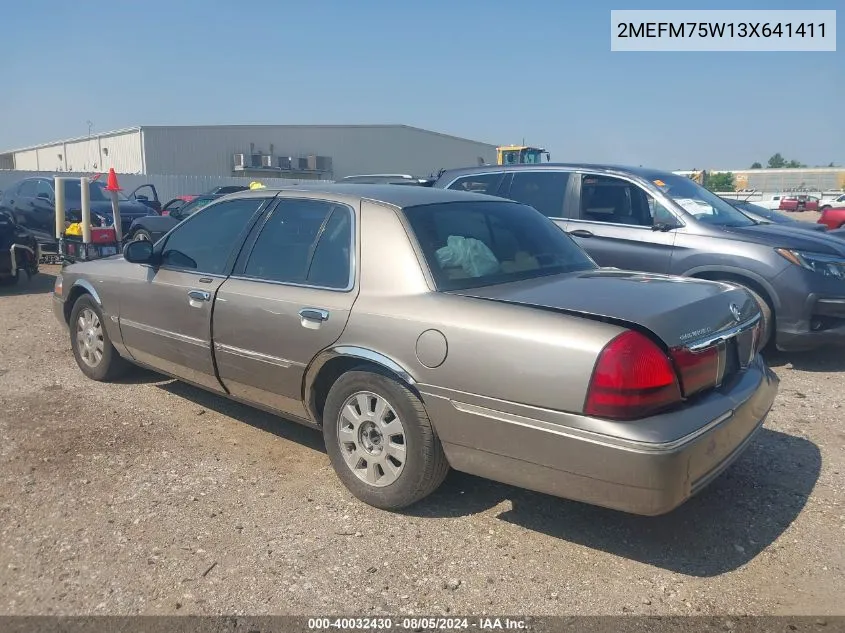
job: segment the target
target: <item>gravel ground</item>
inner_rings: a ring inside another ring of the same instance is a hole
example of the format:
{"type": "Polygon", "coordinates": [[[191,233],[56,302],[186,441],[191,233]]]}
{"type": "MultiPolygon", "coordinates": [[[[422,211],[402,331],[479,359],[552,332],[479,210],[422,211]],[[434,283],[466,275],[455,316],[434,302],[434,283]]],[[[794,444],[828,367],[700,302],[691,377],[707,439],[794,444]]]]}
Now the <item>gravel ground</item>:
{"type": "Polygon", "coordinates": [[[46,266],[39,277],[17,289],[0,291],[0,510],[0,614],[472,614],[844,614],[842,595],[845,568],[843,486],[845,356],[839,351],[768,359],[782,379],[780,395],[763,431],[747,453],[706,491],[668,516],[640,518],[533,493],[453,472],[436,495],[401,515],[380,511],[357,502],[336,480],[317,432],[140,370],[121,384],[105,385],[85,380],[72,359],[68,337],[51,315],[49,294],[57,268],[46,266]]]}

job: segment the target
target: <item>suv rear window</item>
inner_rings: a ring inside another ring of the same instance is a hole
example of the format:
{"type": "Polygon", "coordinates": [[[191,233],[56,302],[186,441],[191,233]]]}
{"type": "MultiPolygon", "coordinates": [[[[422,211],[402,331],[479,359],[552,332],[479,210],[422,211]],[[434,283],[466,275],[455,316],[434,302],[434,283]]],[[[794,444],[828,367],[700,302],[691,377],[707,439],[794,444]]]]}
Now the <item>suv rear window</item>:
{"type": "Polygon", "coordinates": [[[404,212],[431,272],[438,290],[458,290],[596,268],[596,263],[553,222],[528,206],[507,201],[497,202],[456,202],[405,208],[404,212]]]}

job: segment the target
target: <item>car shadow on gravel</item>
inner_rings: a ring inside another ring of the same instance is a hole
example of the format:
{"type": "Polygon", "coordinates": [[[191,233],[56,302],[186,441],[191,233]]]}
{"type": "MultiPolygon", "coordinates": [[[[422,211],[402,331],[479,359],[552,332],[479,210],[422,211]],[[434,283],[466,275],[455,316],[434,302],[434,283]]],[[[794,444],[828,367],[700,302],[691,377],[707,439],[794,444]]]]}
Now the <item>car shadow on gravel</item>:
{"type": "Polygon", "coordinates": [[[641,517],[536,493],[454,472],[434,495],[409,509],[408,514],[433,518],[465,516],[488,510],[509,499],[512,507],[497,516],[500,520],[557,538],[678,573],[699,577],[716,576],[736,569],[747,563],[775,541],[796,518],[806,503],[818,479],[821,467],[821,455],[817,446],[808,440],[764,428],[743,456],[701,493],[669,514],[656,517],[641,517]]]}
{"type": "Polygon", "coordinates": [[[9,286],[3,285],[0,286],[0,298],[7,296],[19,296],[41,294],[52,292],[56,278],[55,274],[41,272],[32,278],[28,278],[27,275],[23,274],[16,285],[9,286]]]}
{"type": "Polygon", "coordinates": [[[845,371],[845,347],[832,347],[810,352],[796,353],[769,352],[765,356],[766,362],[774,369],[793,369],[811,372],[828,372],[845,371]]]}
{"type": "Polygon", "coordinates": [[[230,417],[281,438],[300,444],[313,450],[325,453],[325,447],[321,433],[315,429],[231,400],[226,398],[176,380],[168,382],[156,386],[172,394],[190,401],[198,406],[230,417]]]}

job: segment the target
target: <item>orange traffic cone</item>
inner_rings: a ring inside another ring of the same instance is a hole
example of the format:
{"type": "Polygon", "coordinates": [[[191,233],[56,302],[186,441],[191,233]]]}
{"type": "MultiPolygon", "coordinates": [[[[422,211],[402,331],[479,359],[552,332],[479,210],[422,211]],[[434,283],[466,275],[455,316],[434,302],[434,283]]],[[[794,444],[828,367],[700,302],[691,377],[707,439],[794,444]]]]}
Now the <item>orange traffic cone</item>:
{"type": "Polygon", "coordinates": [[[121,191],[120,186],[119,188],[117,177],[114,168],[110,168],[108,176],[107,185],[105,188],[108,191],[121,191]]]}

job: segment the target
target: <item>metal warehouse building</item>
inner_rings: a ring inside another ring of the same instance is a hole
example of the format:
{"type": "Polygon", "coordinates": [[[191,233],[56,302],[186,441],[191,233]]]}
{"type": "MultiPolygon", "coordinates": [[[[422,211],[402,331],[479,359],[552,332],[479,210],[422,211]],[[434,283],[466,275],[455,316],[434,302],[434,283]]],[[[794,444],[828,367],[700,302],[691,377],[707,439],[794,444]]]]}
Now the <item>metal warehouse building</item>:
{"type": "Polygon", "coordinates": [[[349,175],[373,173],[404,173],[425,176],[439,169],[496,162],[495,145],[470,140],[404,125],[232,125],[228,126],[141,126],[29,147],[0,153],[0,169],[48,172],[102,172],[112,168],[123,174],[185,175],[229,177],[236,176],[308,179],[338,179],[349,175]]]}

